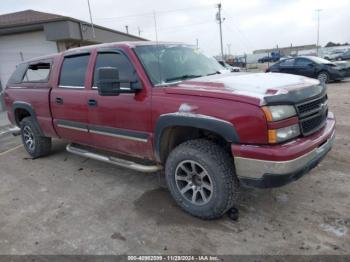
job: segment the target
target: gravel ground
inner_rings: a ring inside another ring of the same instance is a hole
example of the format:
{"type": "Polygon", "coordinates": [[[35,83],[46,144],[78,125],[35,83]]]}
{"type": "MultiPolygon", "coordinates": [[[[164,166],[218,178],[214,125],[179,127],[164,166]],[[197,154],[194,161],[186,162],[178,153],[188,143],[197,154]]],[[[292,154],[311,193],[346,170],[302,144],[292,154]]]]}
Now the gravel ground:
{"type": "Polygon", "coordinates": [[[330,108],[337,116],[337,133],[333,149],[319,166],[300,180],[281,188],[264,190],[252,189],[242,189],[239,205],[240,215],[238,222],[231,221],[227,216],[215,221],[203,221],[187,215],[177,207],[167,191],[159,187],[157,176],[139,173],[69,154],[64,150],[65,142],[55,141],[51,156],[35,160],[31,160],[20,145],[20,138],[4,134],[0,136],[0,227],[0,254],[211,254],[350,254],[350,110],[350,81],[328,84],[330,108]]]}

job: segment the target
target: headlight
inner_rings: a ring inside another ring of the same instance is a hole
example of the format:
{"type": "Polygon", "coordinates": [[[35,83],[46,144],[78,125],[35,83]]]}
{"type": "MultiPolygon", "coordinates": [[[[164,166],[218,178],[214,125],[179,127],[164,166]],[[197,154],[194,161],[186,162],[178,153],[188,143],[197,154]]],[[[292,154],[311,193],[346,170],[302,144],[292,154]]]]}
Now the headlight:
{"type": "Polygon", "coordinates": [[[268,137],[269,143],[278,143],[286,141],[291,139],[300,135],[300,131],[299,124],[295,124],[290,126],[278,129],[276,129],[268,130],[268,137]]]}
{"type": "Polygon", "coordinates": [[[279,105],[275,106],[268,106],[262,107],[263,110],[267,120],[270,121],[276,121],[288,118],[296,115],[296,112],[294,106],[286,105],[279,105]]]}

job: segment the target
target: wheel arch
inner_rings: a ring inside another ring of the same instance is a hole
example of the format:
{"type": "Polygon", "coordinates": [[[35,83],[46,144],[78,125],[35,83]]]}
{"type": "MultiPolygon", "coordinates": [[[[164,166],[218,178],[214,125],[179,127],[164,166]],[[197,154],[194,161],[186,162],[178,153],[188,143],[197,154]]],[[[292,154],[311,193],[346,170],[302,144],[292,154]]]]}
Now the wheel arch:
{"type": "Polygon", "coordinates": [[[14,102],[12,107],[14,119],[17,126],[20,126],[20,122],[21,122],[23,118],[27,117],[31,117],[33,121],[33,123],[38,129],[41,135],[43,136],[43,133],[41,128],[37,120],[36,114],[34,110],[30,104],[25,102],[14,102]]]}
{"type": "Polygon", "coordinates": [[[239,137],[233,124],[217,118],[196,114],[189,114],[171,113],[169,114],[161,115],[157,121],[154,133],[154,147],[156,160],[161,163],[164,163],[171,150],[179,144],[188,140],[205,137],[217,140],[220,143],[239,143],[239,137]]]}

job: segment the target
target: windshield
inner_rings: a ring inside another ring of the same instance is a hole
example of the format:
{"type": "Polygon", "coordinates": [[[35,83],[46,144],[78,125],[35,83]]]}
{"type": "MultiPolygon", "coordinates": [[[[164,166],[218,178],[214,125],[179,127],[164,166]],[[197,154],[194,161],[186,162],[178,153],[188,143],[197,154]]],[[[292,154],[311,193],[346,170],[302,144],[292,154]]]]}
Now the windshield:
{"type": "Polygon", "coordinates": [[[224,69],[214,58],[205,55],[193,46],[177,44],[160,44],[158,45],[153,45],[139,46],[135,47],[135,52],[143,65],[150,79],[154,85],[167,85],[188,79],[220,73],[220,71],[224,69]]]}
{"type": "Polygon", "coordinates": [[[313,57],[312,56],[308,57],[309,59],[317,63],[322,64],[328,64],[332,63],[328,60],[318,57],[313,57]]]}

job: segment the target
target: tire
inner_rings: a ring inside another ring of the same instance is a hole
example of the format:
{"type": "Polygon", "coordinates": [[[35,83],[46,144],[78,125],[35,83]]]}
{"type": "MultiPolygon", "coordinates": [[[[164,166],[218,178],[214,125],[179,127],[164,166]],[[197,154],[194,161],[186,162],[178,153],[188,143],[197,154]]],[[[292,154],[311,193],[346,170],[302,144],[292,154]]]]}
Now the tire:
{"type": "Polygon", "coordinates": [[[317,77],[318,81],[319,79],[321,83],[328,83],[330,79],[329,75],[326,71],[322,71],[318,73],[317,77]]]}
{"type": "Polygon", "coordinates": [[[33,120],[32,117],[25,117],[20,123],[22,141],[24,146],[26,150],[32,158],[36,158],[44,156],[49,154],[51,150],[51,138],[41,136],[39,131],[37,125],[35,125],[33,120]]]}
{"type": "Polygon", "coordinates": [[[237,202],[239,183],[235,173],[233,158],[220,146],[210,141],[202,139],[197,139],[185,142],[176,147],[168,156],[165,167],[165,171],[166,181],[171,194],[179,206],[191,215],[204,219],[215,219],[220,217],[237,202]]]}

